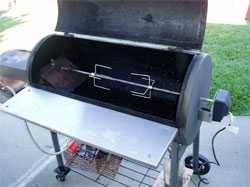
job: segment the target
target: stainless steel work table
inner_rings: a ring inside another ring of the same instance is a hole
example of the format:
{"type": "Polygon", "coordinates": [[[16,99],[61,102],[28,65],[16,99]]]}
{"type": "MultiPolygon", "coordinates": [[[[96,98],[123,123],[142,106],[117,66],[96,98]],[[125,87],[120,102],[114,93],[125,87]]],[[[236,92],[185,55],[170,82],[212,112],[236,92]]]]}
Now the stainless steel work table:
{"type": "Polygon", "coordinates": [[[151,121],[112,110],[90,104],[62,96],[38,89],[30,87],[27,87],[5,103],[2,107],[1,110],[7,113],[57,133],[80,140],[87,144],[120,156],[134,160],[153,167],[157,167],[175,136],[178,129],[167,126],[151,121]]]}

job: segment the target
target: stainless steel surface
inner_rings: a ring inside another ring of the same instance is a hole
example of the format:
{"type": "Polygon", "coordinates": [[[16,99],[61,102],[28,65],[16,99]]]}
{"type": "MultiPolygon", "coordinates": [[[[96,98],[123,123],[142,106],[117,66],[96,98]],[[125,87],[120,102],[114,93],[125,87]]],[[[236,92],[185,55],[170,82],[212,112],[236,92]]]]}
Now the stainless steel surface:
{"type": "MultiPolygon", "coordinates": [[[[70,33],[71,36],[75,38],[81,39],[85,39],[95,41],[108,43],[115,44],[119,44],[124,46],[128,46],[141,47],[151,49],[156,49],[166,51],[176,51],[182,52],[188,54],[196,55],[200,53],[200,51],[198,50],[187,50],[168,45],[157,44],[145,42],[131,41],[132,40],[119,39],[107,37],[101,37],[83,34],[80,34],[70,33]]],[[[65,36],[65,34],[64,32],[56,31],[55,33],[60,36],[65,36]]]]}
{"type": "Polygon", "coordinates": [[[89,75],[91,77],[94,79],[93,84],[94,82],[94,87],[100,88],[106,90],[110,91],[112,89],[101,86],[96,83],[96,79],[99,80],[101,80],[101,78],[96,77],[97,71],[98,68],[102,68],[112,70],[112,68],[110,67],[97,64],[95,64],[95,72],[89,75]]]}
{"type": "Polygon", "coordinates": [[[150,76],[148,75],[135,73],[131,73],[131,75],[137,76],[144,80],[146,80],[148,82],[146,90],[143,92],[131,91],[132,95],[138,97],[149,99],[151,99],[152,93],[152,89],[155,82],[155,80],[152,80],[150,76]]]}
{"type": "Polygon", "coordinates": [[[118,112],[108,109],[82,102],[35,88],[28,87],[26,88],[4,104],[1,108],[1,110],[17,117],[28,120],[28,121],[48,129],[80,140],[88,144],[115,154],[155,167],[159,164],[169,145],[176,135],[177,129],[169,126],[165,126],[158,123],[141,118],[118,112]]]}

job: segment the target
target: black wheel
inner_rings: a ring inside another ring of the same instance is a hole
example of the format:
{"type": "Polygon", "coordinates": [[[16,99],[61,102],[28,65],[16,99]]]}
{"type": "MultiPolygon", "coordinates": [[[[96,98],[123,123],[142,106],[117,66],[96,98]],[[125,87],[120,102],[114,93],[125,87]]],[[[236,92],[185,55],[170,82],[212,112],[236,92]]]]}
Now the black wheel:
{"type": "Polygon", "coordinates": [[[56,179],[61,182],[64,182],[65,180],[65,176],[57,175],[56,174],[56,179]]]}
{"type": "Polygon", "coordinates": [[[56,179],[61,182],[64,182],[66,179],[67,174],[70,172],[70,168],[63,166],[64,167],[59,167],[54,170],[56,174],[56,179]]]}
{"type": "MultiPolygon", "coordinates": [[[[197,175],[207,175],[205,174],[209,173],[211,166],[209,160],[205,157],[201,155],[199,155],[199,166],[198,171],[194,171],[194,174],[197,175]]],[[[193,169],[193,157],[192,155],[185,158],[185,166],[190,169],[193,169]]]]}

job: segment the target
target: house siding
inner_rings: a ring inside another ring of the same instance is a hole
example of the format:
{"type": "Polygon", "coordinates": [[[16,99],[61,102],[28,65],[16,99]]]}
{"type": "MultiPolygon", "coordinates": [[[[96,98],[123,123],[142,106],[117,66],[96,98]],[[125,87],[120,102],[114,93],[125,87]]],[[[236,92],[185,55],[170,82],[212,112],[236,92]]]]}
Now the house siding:
{"type": "Polygon", "coordinates": [[[209,1],[208,16],[208,22],[215,23],[234,24],[241,24],[245,23],[245,21],[249,6],[250,2],[250,0],[208,0],[209,1]]]}

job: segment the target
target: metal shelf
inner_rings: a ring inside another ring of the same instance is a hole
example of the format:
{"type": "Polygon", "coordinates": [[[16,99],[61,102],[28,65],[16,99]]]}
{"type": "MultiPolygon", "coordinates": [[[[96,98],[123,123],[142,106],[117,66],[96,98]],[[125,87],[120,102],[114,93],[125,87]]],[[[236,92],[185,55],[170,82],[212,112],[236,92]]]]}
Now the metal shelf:
{"type": "Polygon", "coordinates": [[[163,163],[166,158],[166,153],[163,160],[158,167],[159,168],[154,168],[141,163],[112,154],[107,153],[93,147],[88,146],[76,140],[73,144],[78,145],[77,151],[73,153],[69,149],[64,152],[64,157],[66,162],[66,166],[70,168],[73,172],[77,173],[99,185],[107,187],[123,186],[128,187],[151,187],[156,180],[163,168],[163,163]]]}
{"type": "Polygon", "coordinates": [[[83,102],[31,87],[27,87],[5,103],[0,109],[4,112],[57,133],[65,135],[74,139],[80,140],[86,144],[119,156],[137,161],[153,167],[157,167],[162,159],[170,144],[176,136],[177,129],[172,127],[134,116],[122,113],[112,110],[83,102]]]}
{"type": "Polygon", "coordinates": [[[152,187],[157,178],[160,174],[161,171],[163,167],[163,166],[162,162],[157,169],[145,166],[139,163],[130,160],[124,159],[123,159],[118,171],[116,172],[114,177],[112,177],[108,175],[95,173],[91,171],[84,170],[77,167],[72,166],[68,163],[67,162],[66,166],[70,167],[72,171],[92,181],[98,186],[111,187],[121,186],[128,187],[152,187]]]}

